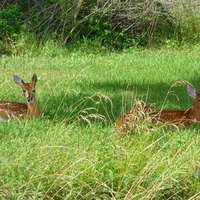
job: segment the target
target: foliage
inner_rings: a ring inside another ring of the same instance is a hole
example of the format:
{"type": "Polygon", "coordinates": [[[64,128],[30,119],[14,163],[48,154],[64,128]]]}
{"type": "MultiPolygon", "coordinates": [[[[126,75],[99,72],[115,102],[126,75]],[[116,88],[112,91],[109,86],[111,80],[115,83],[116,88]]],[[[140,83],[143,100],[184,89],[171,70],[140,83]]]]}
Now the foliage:
{"type": "Polygon", "coordinates": [[[6,0],[1,7],[0,14],[1,18],[0,23],[1,36],[4,43],[1,51],[6,53],[10,45],[15,45],[15,40],[20,31],[24,34],[32,34],[37,40],[39,44],[44,45],[46,41],[51,40],[65,47],[69,45],[88,40],[98,42],[99,46],[104,47],[109,49],[120,50],[136,46],[151,46],[155,44],[166,44],[166,41],[175,41],[178,47],[186,42],[193,43],[199,43],[199,23],[200,19],[199,12],[199,5],[194,1],[157,1],[153,0],[147,1],[143,0],[137,1],[104,0],[100,1],[96,0],[89,0],[85,1],[79,0],[62,0],[56,1],[52,0],[44,1],[32,1],[18,0],[12,1],[6,0]]]}
{"type": "Polygon", "coordinates": [[[1,39],[3,39],[9,37],[14,36],[20,33],[21,27],[20,23],[21,21],[22,16],[22,12],[19,11],[19,5],[17,4],[13,4],[15,5],[9,5],[4,9],[0,10],[0,31],[1,39]]]}
{"type": "Polygon", "coordinates": [[[13,47],[13,41],[17,38],[21,31],[21,27],[22,27],[20,23],[22,18],[22,12],[20,12],[20,8],[18,4],[13,4],[15,5],[10,4],[4,9],[0,10],[0,55],[5,54],[9,54],[11,53],[10,49],[12,45],[13,47]]]}

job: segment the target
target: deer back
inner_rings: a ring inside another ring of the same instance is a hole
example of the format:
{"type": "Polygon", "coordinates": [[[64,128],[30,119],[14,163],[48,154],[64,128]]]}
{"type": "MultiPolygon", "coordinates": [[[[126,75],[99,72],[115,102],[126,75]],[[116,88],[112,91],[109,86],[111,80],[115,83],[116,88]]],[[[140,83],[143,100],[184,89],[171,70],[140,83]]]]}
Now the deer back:
{"type": "Polygon", "coordinates": [[[26,116],[27,112],[27,105],[25,103],[9,102],[0,102],[0,118],[6,119],[13,118],[11,119],[15,118],[19,118],[25,116],[26,116]]]}
{"type": "Polygon", "coordinates": [[[169,122],[170,124],[179,125],[183,124],[184,126],[188,126],[190,125],[189,121],[190,121],[186,116],[186,111],[182,110],[159,110],[157,111],[153,111],[151,114],[152,121],[153,123],[158,122],[164,123],[169,122]]]}

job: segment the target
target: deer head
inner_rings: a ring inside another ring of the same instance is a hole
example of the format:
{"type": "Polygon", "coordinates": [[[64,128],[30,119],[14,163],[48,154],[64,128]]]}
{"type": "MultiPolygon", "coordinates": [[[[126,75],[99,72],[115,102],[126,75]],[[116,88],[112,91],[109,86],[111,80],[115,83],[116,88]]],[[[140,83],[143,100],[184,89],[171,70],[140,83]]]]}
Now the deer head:
{"type": "Polygon", "coordinates": [[[36,90],[35,87],[37,80],[37,76],[34,72],[34,74],[32,78],[32,82],[28,83],[24,83],[24,81],[22,79],[15,75],[13,77],[16,84],[21,87],[25,98],[27,103],[34,103],[35,99],[35,94],[36,90]]]}

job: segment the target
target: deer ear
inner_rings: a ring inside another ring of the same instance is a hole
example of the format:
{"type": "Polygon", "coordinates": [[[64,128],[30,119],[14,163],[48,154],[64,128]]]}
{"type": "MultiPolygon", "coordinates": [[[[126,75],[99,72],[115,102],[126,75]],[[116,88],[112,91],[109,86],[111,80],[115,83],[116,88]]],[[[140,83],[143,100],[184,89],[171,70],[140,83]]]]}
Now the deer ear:
{"type": "Polygon", "coordinates": [[[196,90],[194,86],[192,84],[188,83],[187,86],[187,92],[189,96],[195,99],[197,94],[196,95],[196,90]]]}
{"type": "Polygon", "coordinates": [[[24,85],[24,81],[17,76],[15,75],[14,74],[13,78],[16,84],[20,86],[21,87],[24,85]]]}
{"type": "Polygon", "coordinates": [[[37,74],[36,76],[35,72],[32,78],[32,82],[36,83],[37,81],[37,74]]]}

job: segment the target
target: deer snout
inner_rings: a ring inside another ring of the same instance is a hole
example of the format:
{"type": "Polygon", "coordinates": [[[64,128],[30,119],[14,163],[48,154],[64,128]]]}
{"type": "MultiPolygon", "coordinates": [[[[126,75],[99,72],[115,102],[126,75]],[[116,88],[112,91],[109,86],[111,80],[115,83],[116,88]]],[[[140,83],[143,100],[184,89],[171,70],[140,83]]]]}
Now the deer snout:
{"type": "Polygon", "coordinates": [[[31,102],[33,99],[34,98],[28,97],[27,98],[27,102],[31,102]]]}
{"type": "Polygon", "coordinates": [[[30,92],[27,92],[26,98],[25,96],[27,102],[29,103],[34,101],[34,97],[32,96],[30,92]]]}

